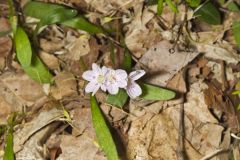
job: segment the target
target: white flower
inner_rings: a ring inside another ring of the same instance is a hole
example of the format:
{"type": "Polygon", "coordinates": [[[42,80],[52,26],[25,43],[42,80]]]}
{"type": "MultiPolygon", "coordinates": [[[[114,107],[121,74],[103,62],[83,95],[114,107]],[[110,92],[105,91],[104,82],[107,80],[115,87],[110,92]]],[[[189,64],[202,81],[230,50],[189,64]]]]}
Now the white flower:
{"type": "Polygon", "coordinates": [[[145,73],[145,71],[143,70],[136,70],[138,71],[134,71],[129,74],[128,79],[128,83],[126,89],[127,93],[129,96],[129,97],[133,99],[141,95],[142,94],[142,90],[141,88],[135,81],[142,77],[145,73]]]}
{"type": "Polygon", "coordinates": [[[106,80],[106,76],[108,72],[108,68],[104,66],[101,69],[97,64],[93,63],[92,66],[92,70],[85,71],[82,76],[84,80],[90,81],[87,85],[85,89],[86,94],[87,93],[91,93],[91,91],[93,96],[98,90],[100,88],[104,91],[106,91],[106,85],[105,87],[106,80]]]}
{"type": "Polygon", "coordinates": [[[125,88],[127,85],[127,75],[126,71],[125,71],[121,69],[113,70],[114,69],[109,69],[107,74],[106,81],[106,87],[107,91],[111,94],[117,94],[119,90],[119,88],[125,88]]]}

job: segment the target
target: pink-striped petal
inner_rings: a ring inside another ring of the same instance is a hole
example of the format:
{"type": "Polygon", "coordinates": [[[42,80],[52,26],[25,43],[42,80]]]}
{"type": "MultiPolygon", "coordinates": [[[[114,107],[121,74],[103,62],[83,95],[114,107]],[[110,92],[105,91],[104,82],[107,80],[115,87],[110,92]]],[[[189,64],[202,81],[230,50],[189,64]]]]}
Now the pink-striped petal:
{"type": "Polygon", "coordinates": [[[127,85],[127,79],[124,79],[120,80],[116,82],[118,87],[123,88],[125,88],[127,85]]]}
{"type": "Polygon", "coordinates": [[[115,84],[111,84],[107,86],[107,90],[110,94],[114,95],[118,93],[119,89],[118,86],[115,85],[115,84]]]}
{"type": "Polygon", "coordinates": [[[126,79],[127,77],[127,72],[126,71],[121,69],[117,69],[115,72],[117,80],[118,79],[126,79]]]}
{"type": "Polygon", "coordinates": [[[129,96],[129,97],[133,99],[141,95],[142,94],[142,90],[140,86],[136,83],[132,81],[127,87],[127,93],[129,96]]]}
{"type": "Polygon", "coordinates": [[[136,80],[137,80],[143,76],[146,72],[143,70],[138,70],[131,72],[129,75],[129,77],[130,79],[135,81],[136,80]]]}

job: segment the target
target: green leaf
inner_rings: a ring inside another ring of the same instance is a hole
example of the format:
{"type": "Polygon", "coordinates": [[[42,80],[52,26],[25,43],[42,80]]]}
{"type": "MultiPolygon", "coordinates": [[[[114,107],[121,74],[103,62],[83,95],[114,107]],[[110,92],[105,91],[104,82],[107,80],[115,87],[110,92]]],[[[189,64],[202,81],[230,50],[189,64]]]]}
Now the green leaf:
{"type": "Polygon", "coordinates": [[[163,7],[163,0],[158,0],[157,11],[157,15],[159,15],[159,17],[162,13],[163,7]]]}
{"type": "Polygon", "coordinates": [[[141,86],[143,94],[142,92],[142,95],[140,97],[147,100],[169,100],[174,98],[176,94],[173,91],[159,87],[147,84],[142,84],[141,86]]]}
{"type": "Polygon", "coordinates": [[[25,31],[20,27],[18,27],[15,36],[14,34],[14,39],[16,50],[16,54],[19,61],[23,67],[26,67],[30,65],[31,64],[32,52],[31,45],[27,35],[25,31]]]}
{"type": "Polygon", "coordinates": [[[237,110],[240,111],[240,104],[237,106],[237,110]]]}
{"type": "Polygon", "coordinates": [[[35,18],[40,19],[40,21],[35,30],[34,34],[36,35],[41,27],[48,25],[62,22],[72,18],[76,16],[77,15],[77,11],[61,5],[54,4],[42,2],[32,1],[31,1],[25,5],[24,10],[24,14],[35,18]]]}
{"type": "Polygon", "coordinates": [[[201,1],[202,0],[185,0],[188,4],[190,7],[198,7],[200,5],[201,1]]]}
{"type": "Polygon", "coordinates": [[[227,7],[228,9],[229,10],[233,12],[238,12],[239,10],[239,9],[238,5],[234,2],[230,2],[227,7]]]}
{"type": "Polygon", "coordinates": [[[233,35],[238,46],[239,48],[240,46],[240,21],[235,21],[232,26],[233,35]]]}
{"type": "Polygon", "coordinates": [[[240,95],[240,90],[236,90],[238,91],[235,91],[231,94],[236,95],[240,95]]]}
{"type": "Polygon", "coordinates": [[[147,5],[156,5],[158,2],[158,0],[147,0],[147,5]]]}
{"type": "Polygon", "coordinates": [[[207,23],[214,25],[222,24],[221,23],[221,18],[219,10],[210,2],[206,2],[208,3],[203,4],[200,8],[195,11],[194,16],[195,16],[199,19],[206,22],[207,23]]]}
{"type": "Polygon", "coordinates": [[[13,133],[11,132],[9,132],[6,139],[6,146],[4,154],[3,160],[14,160],[14,156],[13,145],[13,133]]]}
{"type": "Polygon", "coordinates": [[[173,0],[165,0],[166,2],[173,12],[178,13],[178,10],[176,6],[172,1],[173,0]]]}
{"type": "Polygon", "coordinates": [[[110,93],[107,97],[107,101],[105,101],[109,104],[116,106],[120,108],[122,108],[127,101],[128,97],[128,96],[125,90],[124,89],[120,89],[118,93],[115,95],[111,95],[110,93]]]}
{"type": "Polygon", "coordinates": [[[95,98],[96,97],[91,96],[90,98],[91,106],[92,118],[93,126],[94,126],[98,142],[100,146],[106,155],[108,160],[118,160],[118,154],[112,137],[109,129],[107,125],[103,115],[95,98]]]}
{"type": "Polygon", "coordinates": [[[109,42],[110,44],[110,58],[113,64],[115,65],[117,63],[115,62],[116,58],[115,47],[113,43],[111,41],[109,42]]]}
{"type": "Polygon", "coordinates": [[[82,30],[92,34],[103,33],[105,33],[104,29],[102,29],[102,28],[95,25],[87,21],[84,17],[80,16],[79,16],[77,17],[76,17],[72,19],[62,22],[63,25],[73,28],[82,30]]]}
{"type": "Polygon", "coordinates": [[[24,6],[24,10],[23,10],[25,15],[39,19],[44,21],[48,21],[51,19],[55,21],[54,23],[58,22],[64,19],[65,20],[69,18],[71,18],[77,15],[77,11],[73,9],[68,8],[68,7],[56,4],[47,3],[43,2],[34,1],[30,1],[24,6]]]}
{"type": "Polygon", "coordinates": [[[124,57],[122,66],[124,70],[129,71],[131,70],[132,66],[132,58],[129,50],[126,46],[124,52],[124,57]]]}
{"type": "Polygon", "coordinates": [[[15,9],[14,5],[13,0],[8,0],[9,10],[9,22],[10,22],[13,33],[14,35],[16,33],[17,27],[17,21],[18,21],[17,17],[15,13],[15,9]]]}
{"type": "Polygon", "coordinates": [[[12,115],[8,120],[8,128],[9,126],[8,133],[6,139],[6,145],[4,153],[3,160],[14,160],[14,156],[13,145],[13,129],[14,117],[16,116],[12,115]]]}
{"type": "Polygon", "coordinates": [[[40,83],[51,83],[52,77],[52,76],[48,69],[42,62],[34,53],[32,59],[32,63],[31,65],[27,67],[23,67],[24,71],[34,80],[40,83]]]}

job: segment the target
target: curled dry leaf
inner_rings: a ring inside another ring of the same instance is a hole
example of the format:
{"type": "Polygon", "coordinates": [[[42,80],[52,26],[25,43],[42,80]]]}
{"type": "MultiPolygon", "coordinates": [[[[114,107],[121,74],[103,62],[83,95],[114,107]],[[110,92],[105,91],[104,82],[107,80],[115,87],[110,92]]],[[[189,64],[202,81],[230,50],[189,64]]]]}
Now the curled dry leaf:
{"type": "MultiPolygon", "coordinates": [[[[46,139],[47,138],[45,136],[52,132],[52,129],[50,128],[54,128],[57,126],[53,125],[52,127],[45,127],[47,126],[53,122],[56,121],[58,121],[62,116],[63,118],[63,114],[62,110],[59,110],[55,108],[51,109],[42,111],[36,118],[29,122],[25,124],[24,124],[23,128],[14,133],[14,152],[18,152],[24,148],[24,145],[28,140],[32,136],[40,131],[39,135],[38,133],[36,139],[33,138],[34,148],[36,149],[38,144],[37,143],[41,142],[40,145],[42,145],[46,139]],[[44,139],[45,139],[43,142],[40,141],[44,139]]],[[[57,106],[56,104],[50,103],[50,105],[53,105],[57,106]]]]}
{"type": "Polygon", "coordinates": [[[23,147],[21,151],[20,149],[16,154],[16,159],[20,160],[33,159],[48,159],[51,157],[48,155],[48,151],[47,149],[44,145],[47,140],[56,128],[58,127],[59,123],[60,122],[54,122],[45,126],[41,129],[35,132],[21,147],[23,147]]]}

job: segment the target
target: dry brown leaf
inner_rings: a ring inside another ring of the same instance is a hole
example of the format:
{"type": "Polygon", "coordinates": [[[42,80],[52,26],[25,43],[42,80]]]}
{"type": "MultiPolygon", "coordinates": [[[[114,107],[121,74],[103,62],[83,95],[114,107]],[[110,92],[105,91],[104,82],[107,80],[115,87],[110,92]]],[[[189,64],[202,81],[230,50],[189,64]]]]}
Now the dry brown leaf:
{"type": "MultiPolygon", "coordinates": [[[[25,124],[24,125],[22,129],[15,132],[14,135],[14,152],[18,152],[24,148],[24,144],[28,141],[28,139],[40,131],[40,133],[36,136],[38,137],[39,135],[39,138],[33,139],[32,143],[39,142],[37,143],[41,142],[42,139],[45,138],[46,134],[52,133],[52,129],[50,128],[56,128],[54,127],[45,127],[47,126],[52,123],[52,122],[57,121],[62,117],[64,116],[62,111],[55,108],[48,110],[44,110],[35,118],[31,121],[25,124]]],[[[41,145],[43,144],[38,144],[36,143],[34,148],[36,149],[36,145],[41,145]]]]}
{"type": "Polygon", "coordinates": [[[218,119],[224,121],[222,122],[227,124],[227,125],[231,130],[232,131],[238,131],[238,121],[237,114],[233,105],[229,97],[222,92],[214,83],[208,83],[208,89],[204,90],[205,103],[207,104],[209,108],[213,109],[213,112],[218,119]]]}
{"type": "Polygon", "coordinates": [[[147,25],[151,20],[154,16],[154,12],[153,14],[147,7],[142,13],[143,7],[143,3],[139,3],[134,6],[134,12],[135,14],[131,23],[125,25],[124,27],[128,29],[125,35],[125,42],[129,50],[138,58],[140,58],[148,49],[161,40],[161,36],[160,32],[156,32],[156,28],[159,27],[155,25],[151,28],[152,27],[147,27],[147,25]]]}
{"type": "MultiPolygon", "coordinates": [[[[177,130],[169,117],[169,113],[164,111],[160,114],[154,116],[150,114],[147,114],[139,118],[132,122],[131,127],[128,133],[129,137],[129,140],[127,148],[128,156],[129,160],[144,159],[169,159],[173,160],[177,159],[176,149],[177,147],[177,134],[178,134],[177,130]]],[[[187,141],[185,141],[186,151],[189,159],[194,160],[199,160],[201,156],[187,141]]]]}
{"type": "Polygon", "coordinates": [[[166,86],[168,80],[170,79],[179,71],[195,58],[195,57],[199,54],[195,52],[191,53],[178,51],[172,54],[168,51],[173,47],[171,43],[167,41],[161,41],[156,45],[152,47],[144,55],[140,60],[141,63],[148,69],[149,77],[148,79],[147,77],[147,81],[153,84],[158,85],[166,86]]]}
{"type": "Polygon", "coordinates": [[[54,70],[58,70],[59,68],[59,64],[60,66],[58,58],[55,57],[55,56],[43,51],[42,51],[38,53],[40,54],[39,55],[41,59],[46,64],[49,69],[54,70]]]}
{"type": "Polygon", "coordinates": [[[22,111],[22,106],[24,106],[25,102],[19,97],[17,96],[10,90],[5,86],[3,82],[0,81],[0,91],[1,103],[1,107],[5,107],[1,109],[1,112],[5,114],[3,116],[2,119],[3,117],[1,124],[2,122],[6,122],[7,119],[3,119],[6,118],[10,115],[6,113],[9,113],[9,111],[13,112],[17,112],[22,111]]]}
{"type": "Polygon", "coordinates": [[[66,46],[64,47],[69,50],[68,55],[69,59],[76,60],[76,61],[79,60],[82,56],[87,55],[90,51],[89,41],[90,37],[86,35],[83,35],[77,38],[77,36],[75,39],[71,39],[71,43],[70,43],[66,46]]]}
{"type": "MultiPolygon", "coordinates": [[[[22,149],[17,151],[17,152],[15,155],[17,160],[37,159],[41,160],[48,159],[49,159],[50,155],[49,156],[48,151],[45,145],[44,145],[47,140],[53,132],[59,125],[59,122],[54,122],[52,123],[47,125],[42,128],[34,133],[35,134],[31,135],[25,143],[21,145],[22,149]]],[[[16,144],[13,145],[16,146],[16,144]]],[[[15,141],[14,142],[15,144],[15,141]]],[[[16,153],[16,150],[15,151],[16,153]]]]}
{"type": "Polygon", "coordinates": [[[45,96],[44,92],[43,91],[42,85],[34,81],[28,76],[25,73],[21,72],[16,73],[10,72],[6,72],[2,75],[1,76],[1,80],[7,88],[8,88],[25,103],[25,105],[31,106],[33,104],[38,100],[45,96]]]}
{"type": "Polygon", "coordinates": [[[89,138],[94,139],[95,137],[95,131],[92,125],[91,111],[90,108],[75,108],[71,113],[73,117],[72,122],[74,126],[72,135],[73,134],[75,136],[79,135],[84,133],[84,134],[88,135],[89,138]]]}
{"type": "Polygon", "coordinates": [[[0,124],[7,124],[7,119],[9,115],[13,112],[13,107],[3,98],[5,97],[0,96],[0,112],[1,110],[0,115],[0,124]]]}
{"type": "Polygon", "coordinates": [[[220,60],[227,61],[225,62],[230,63],[237,64],[240,60],[240,54],[239,56],[230,44],[226,42],[221,42],[223,43],[220,43],[212,45],[207,44],[205,45],[197,45],[198,51],[200,52],[204,52],[206,57],[215,59],[220,60]]]}
{"type": "MultiPolygon", "coordinates": [[[[0,37],[0,47],[1,45],[0,50],[0,71],[4,69],[5,67],[6,60],[8,55],[10,52],[12,48],[12,41],[10,37],[6,36],[4,37],[0,37]]],[[[10,30],[10,25],[7,19],[5,18],[1,18],[0,16],[0,32],[6,32],[10,30]]]]}
{"type": "Polygon", "coordinates": [[[52,96],[58,99],[60,98],[72,96],[77,95],[77,83],[75,78],[74,75],[69,72],[61,72],[53,79],[55,79],[56,87],[53,87],[50,92],[51,92],[52,96]]]}
{"type": "Polygon", "coordinates": [[[99,148],[95,145],[93,139],[89,138],[87,135],[87,134],[82,135],[84,136],[74,137],[70,135],[62,135],[62,141],[61,145],[62,153],[58,158],[58,160],[80,160],[78,159],[85,160],[107,160],[107,159],[100,151],[99,153],[99,148]]]}
{"type": "Polygon", "coordinates": [[[167,88],[177,91],[181,93],[186,93],[187,91],[185,79],[185,71],[183,70],[181,71],[174,76],[167,84],[167,88]]]}

